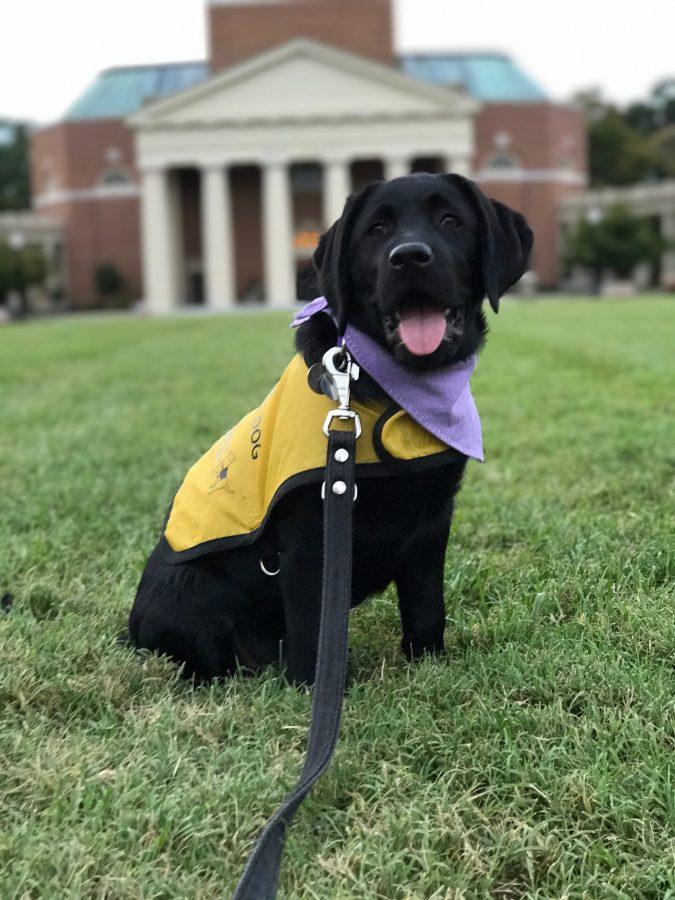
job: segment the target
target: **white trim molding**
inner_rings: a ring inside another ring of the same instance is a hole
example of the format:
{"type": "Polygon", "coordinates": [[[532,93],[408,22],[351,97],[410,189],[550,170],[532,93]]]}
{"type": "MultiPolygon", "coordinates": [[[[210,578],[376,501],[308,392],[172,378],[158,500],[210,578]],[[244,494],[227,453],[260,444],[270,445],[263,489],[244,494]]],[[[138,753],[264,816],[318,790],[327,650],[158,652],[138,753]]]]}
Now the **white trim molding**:
{"type": "Polygon", "coordinates": [[[12,211],[0,212],[0,234],[7,234],[17,231],[25,231],[33,234],[62,236],[63,228],[61,221],[35,213],[31,210],[12,211]]]}
{"type": "Polygon", "coordinates": [[[40,208],[62,204],[93,200],[113,200],[122,198],[139,197],[139,186],[134,183],[115,185],[97,185],[91,188],[57,190],[37,195],[33,198],[33,206],[40,208]]]}
{"type": "Polygon", "coordinates": [[[637,215],[652,216],[666,215],[675,213],[675,178],[661,182],[636,184],[627,186],[614,186],[592,189],[573,197],[569,197],[562,201],[559,208],[559,220],[574,223],[579,217],[596,210],[603,210],[618,204],[628,205],[637,215]]]}
{"type": "Polygon", "coordinates": [[[586,186],[586,177],[583,173],[573,170],[560,168],[540,169],[530,169],[515,167],[500,169],[482,168],[474,175],[477,181],[485,183],[551,183],[586,186]]]}

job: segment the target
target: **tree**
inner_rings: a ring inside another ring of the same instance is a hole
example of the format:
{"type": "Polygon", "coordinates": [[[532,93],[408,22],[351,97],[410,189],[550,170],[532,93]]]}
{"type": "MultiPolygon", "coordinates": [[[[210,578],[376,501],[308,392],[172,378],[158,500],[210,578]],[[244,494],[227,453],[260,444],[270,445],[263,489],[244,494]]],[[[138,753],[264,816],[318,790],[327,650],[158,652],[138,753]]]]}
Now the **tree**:
{"type": "Polygon", "coordinates": [[[0,120],[0,210],[9,210],[26,209],[30,207],[31,200],[28,147],[28,126],[24,123],[17,123],[6,120],[0,120]]]}
{"type": "Polygon", "coordinates": [[[598,280],[609,272],[622,279],[630,278],[637,265],[647,262],[653,264],[665,248],[665,243],[648,221],[636,216],[626,207],[618,205],[610,209],[598,222],[581,219],[576,228],[567,238],[566,259],[571,264],[577,264],[592,271],[598,280]]]}
{"type": "Polygon", "coordinates": [[[665,127],[669,125],[675,125],[675,77],[671,77],[663,80],[653,87],[650,97],[653,105],[657,111],[655,118],[657,128],[665,127]]]}
{"type": "Polygon", "coordinates": [[[27,291],[32,286],[42,284],[45,280],[48,270],[47,262],[43,253],[39,247],[30,245],[20,248],[14,248],[3,242],[0,246],[0,303],[4,303],[10,293],[16,292],[20,299],[20,314],[25,314],[27,310],[27,291]]]}
{"type": "Polygon", "coordinates": [[[664,126],[649,137],[649,148],[654,160],[659,177],[664,178],[675,178],[675,123],[664,126]]]}
{"type": "Polygon", "coordinates": [[[598,90],[588,90],[577,93],[574,100],[584,111],[587,120],[590,176],[592,186],[633,184],[642,181],[675,177],[675,158],[673,154],[672,136],[675,129],[675,79],[664,79],[655,86],[646,99],[632,104],[623,110],[607,102],[598,90]]]}
{"type": "Polygon", "coordinates": [[[611,185],[624,185],[642,181],[654,174],[657,166],[656,159],[647,140],[635,131],[626,121],[617,109],[609,108],[602,117],[590,122],[588,128],[590,181],[594,186],[611,185]]]}
{"type": "Polygon", "coordinates": [[[641,135],[646,136],[652,133],[655,129],[655,112],[654,108],[651,104],[643,102],[638,102],[630,105],[627,109],[625,115],[625,120],[629,126],[641,135]]]}

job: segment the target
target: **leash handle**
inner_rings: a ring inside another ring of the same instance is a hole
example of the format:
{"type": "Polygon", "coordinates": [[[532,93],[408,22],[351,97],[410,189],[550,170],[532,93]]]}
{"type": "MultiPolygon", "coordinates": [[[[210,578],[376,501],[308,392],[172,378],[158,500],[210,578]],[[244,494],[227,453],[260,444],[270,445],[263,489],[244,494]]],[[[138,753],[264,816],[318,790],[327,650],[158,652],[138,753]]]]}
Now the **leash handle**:
{"type": "Polygon", "coordinates": [[[351,412],[341,406],[340,410],[331,411],[324,427],[328,438],[327,459],[324,485],[322,598],[316,672],[306,759],[297,783],[261,831],[231,900],[275,900],[287,829],[295,813],[312,787],[328,767],[337,743],[348,660],[348,630],[351,601],[352,557],[352,510],[355,493],[355,458],[357,437],[360,430],[358,417],[354,418],[354,430],[338,430],[330,427],[333,418],[352,418],[351,412]]]}

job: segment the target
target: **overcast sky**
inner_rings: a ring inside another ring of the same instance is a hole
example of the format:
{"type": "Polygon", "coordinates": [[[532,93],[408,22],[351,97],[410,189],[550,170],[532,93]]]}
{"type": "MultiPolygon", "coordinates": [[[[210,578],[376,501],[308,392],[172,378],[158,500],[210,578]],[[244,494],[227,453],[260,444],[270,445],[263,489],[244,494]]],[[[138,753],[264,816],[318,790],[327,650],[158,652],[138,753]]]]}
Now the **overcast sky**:
{"type": "MultiPolygon", "coordinates": [[[[566,99],[577,89],[598,85],[610,98],[623,102],[645,95],[654,82],[667,75],[675,76],[675,0],[644,0],[630,4],[625,0],[567,0],[563,3],[541,0],[397,0],[396,42],[400,50],[447,49],[499,49],[509,52],[555,99],[566,99]]],[[[27,118],[40,123],[55,119],[82,92],[98,71],[109,66],[205,58],[204,0],[20,0],[1,5],[2,52],[0,56],[0,116],[27,118]]]]}

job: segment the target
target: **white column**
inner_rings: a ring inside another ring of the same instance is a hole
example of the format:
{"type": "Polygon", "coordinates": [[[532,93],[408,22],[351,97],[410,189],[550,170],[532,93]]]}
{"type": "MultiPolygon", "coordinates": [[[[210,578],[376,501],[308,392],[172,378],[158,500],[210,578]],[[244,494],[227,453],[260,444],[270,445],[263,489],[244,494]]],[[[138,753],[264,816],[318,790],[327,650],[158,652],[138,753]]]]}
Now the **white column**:
{"type": "Polygon", "coordinates": [[[224,310],[232,307],[236,300],[234,250],[230,182],[227,169],[222,166],[209,166],[202,169],[201,176],[201,226],[205,300],[207,307],[216,310],[224,310]]]}
{"type": "Polygon", "coordinates": [[[141,215],[144,283],[144,295],[149,313],[168,313],[177,308],[182,291],[179,279],[182,254],[177,240],[180,225],[177,221],[176,186],[168,169],[148,169],[142,173],[142,192],[141,215]]]}
{"type": "Polygon", "coordinates": [[[671,289],[675,284],[675,212],[670,212],[663,215],[661,222],[661,237],[665,240],[669,242],[670,246],[666,249],[661,258],[661,282],[664,287],[671,289]]]}
{"type": "Polygon", "coordinates": [[[351,174],[349,162],[343,159],[329,159],[324,162],[323,173],[323,215],[325,227],[330,227],[335,221],[341,217],[345,203],[351,191],[351,174]]]}
{"type": "Polygon", "coordinates": [[[385,157],[384,168],[385,179],[389,180],[410,174],[411,168],[411,158],[400,156],[385,157]]]}
{"type": "Polygon", "coordinates": [[[473,177],[472,172],[471,157],[467,155],[461,155],[457,154],[446,157],[444,164],[446,172],[463,176],[469,178],[473,177]]]}
{"type": "Polygon", "coordinates": [[[292,203],[289,166],[284,162],[271,160],[263,165],[262,194],[265,288],[266,301],[268,305],[284,307],[296,299],[296,292],[294,262],[292,242],[292,203]]]}

